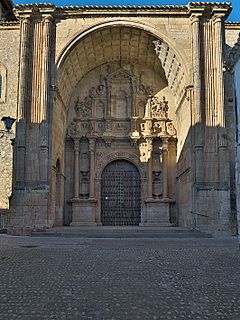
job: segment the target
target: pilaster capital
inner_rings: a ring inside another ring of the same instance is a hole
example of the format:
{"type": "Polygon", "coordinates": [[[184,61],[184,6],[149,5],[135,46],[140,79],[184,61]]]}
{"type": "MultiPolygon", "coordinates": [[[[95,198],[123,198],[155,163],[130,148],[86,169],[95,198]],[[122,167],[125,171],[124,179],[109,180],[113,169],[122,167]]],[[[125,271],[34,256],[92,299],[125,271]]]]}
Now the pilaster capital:
{"type": "Polygon", "coordinates": [[[223,13],[218,12],[214,13],[214,14],[212,19],[214,24],[219,23],[221,23],[225,20],[222,18],[225,18],[225,14],[223,13]]]}
{"type": "Polygon", "coordinates": [[[31,23],[30,15],[28,16],[24,16],[20,18],[20,20],[21,24],[30,25],[31,23]]]}
{"type": "Polygon", "coordinates": [[[45,24],[49,23],[50,24],[54,22],[54,18],[53,15],[49,14],[44,16],[43,17],[43,23],[45,24]]]}
{"type": "Polygon", "coordinates": [[[202,17],[202,13],[196,12],[192,12],[191,16],[190,17],[190,22],[192,25],[195,24],[199,24],[200,22],[200,18],[202,17]]]}

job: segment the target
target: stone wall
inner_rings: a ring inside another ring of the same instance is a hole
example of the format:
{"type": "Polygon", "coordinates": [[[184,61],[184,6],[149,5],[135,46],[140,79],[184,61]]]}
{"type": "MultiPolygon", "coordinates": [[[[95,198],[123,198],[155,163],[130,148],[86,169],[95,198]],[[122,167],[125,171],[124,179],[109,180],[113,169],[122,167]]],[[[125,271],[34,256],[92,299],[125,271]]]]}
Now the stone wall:
{"type": "MultiPolygon", "coordinates": [[[[5,102],[0,102],[0,119],[4,116],[10,116],[16,119],[17,115],[17,98],[18,80],[19,58],[19,28],[18,24],[12,23],[14,24],[0,24],[0,62],[6,69],[6,91],[5,102]]],[[[12,180],[12,148],[11,144],[10,137],[2,137],[0,140],[0,209],[7,209],[9,205],[8,198],[11,194],[12,180]]],[[[4,128],[3,122],[0,121],[0,130],[4,128]]],[[[13,138],[14,134],[10,136],[13,138]]],[[[13,131],[16,129],[13,127],[13,131]]]]}

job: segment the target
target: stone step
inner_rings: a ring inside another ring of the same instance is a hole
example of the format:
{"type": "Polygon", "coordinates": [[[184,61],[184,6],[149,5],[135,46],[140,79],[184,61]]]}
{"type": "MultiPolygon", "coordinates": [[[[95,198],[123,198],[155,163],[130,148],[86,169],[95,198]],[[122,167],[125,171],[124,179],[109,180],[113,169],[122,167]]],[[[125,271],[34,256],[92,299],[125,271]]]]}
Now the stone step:
{"type": "Polygon", "coordinates": [[[212,238],[211,234],[201,232],[195,229],[191,229],[175,227],[111,227],[58,227],[49,229],[45,232],[34,231],[31,236],[55,237],[78,238],[113,238],[117,239],[122,238],[149,238],[153,239],[164,238],[212,238]]]}

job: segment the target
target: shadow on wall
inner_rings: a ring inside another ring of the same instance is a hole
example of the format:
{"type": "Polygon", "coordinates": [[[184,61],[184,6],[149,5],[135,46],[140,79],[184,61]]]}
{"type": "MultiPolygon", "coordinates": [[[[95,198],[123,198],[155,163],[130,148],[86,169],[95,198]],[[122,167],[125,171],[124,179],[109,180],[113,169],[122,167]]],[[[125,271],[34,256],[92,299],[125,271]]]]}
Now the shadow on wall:
{"type": "Polygon", "coordinates": [[[223,134],[225,128],[204,126],[202,127],[198,124],[189,130],[177,159],[177,172],[176,176],[177,190],[176,196],[177,212],[174,218],[178,225],[204,229],[211,231],[229,231],[235,234],[237,225],[236,208],[235,169],[235,162],[228,160],[236,156],[231,154],[226,142],[226,135],[223,134]],[[199,128],[203,133],[203,145],[197,145],[194,141],[196,136],[199,132],[199,128]]]}

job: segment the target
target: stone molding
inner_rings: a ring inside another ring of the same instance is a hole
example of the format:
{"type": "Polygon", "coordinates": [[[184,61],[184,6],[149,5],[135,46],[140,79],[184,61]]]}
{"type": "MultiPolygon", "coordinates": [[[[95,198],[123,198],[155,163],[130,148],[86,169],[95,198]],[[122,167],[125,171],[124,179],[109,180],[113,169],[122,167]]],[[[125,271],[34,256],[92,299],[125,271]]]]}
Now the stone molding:
{"type": "Polygon", "coordinates": [[[146,171],[145,167],[147,167],[141,163],[139,159],[139,156],[130,152],[126,152],[116,151],[117,152],[106,153],[102,153],[100,158],[99,159],[99,154],[97,153],[96,161],[97,165],[96,166],[96,177],[97,179],[101,179],[102,173],[104,169],[107,165],[113,161],[118,160],[126,160],[132,162],[138,169],[140,173],[141,179],[145,179],[146,177],[146,171]]]}
{"type": "Polygon", "coordinates": [[[121,13],[121,15],[160,15],[168,13],[169,14],[186,14],[188,17],[192,10],[205,10],[205,8],[209,8],[213,11],[216,10],[225,12],[226,15],[229,15],[232,9],[231,3],[225,2],[220,2],[222,3],[214,2],[190,2],[186,5],[159,5],[153,6],[149,5],[137,6],[98,6],[92,5],[86,6],[56,6],[52,4],[48,3],[30,4],[19,4],[15,6],[14,11],[15,15],[17,16],[19,12],[28,11],[35,9],[42,11],[52,10],[56,11],[57,15],[60,17],[83,16],[89,15],[112,15],[121,13]]]}

